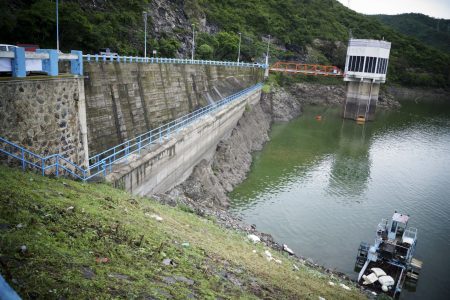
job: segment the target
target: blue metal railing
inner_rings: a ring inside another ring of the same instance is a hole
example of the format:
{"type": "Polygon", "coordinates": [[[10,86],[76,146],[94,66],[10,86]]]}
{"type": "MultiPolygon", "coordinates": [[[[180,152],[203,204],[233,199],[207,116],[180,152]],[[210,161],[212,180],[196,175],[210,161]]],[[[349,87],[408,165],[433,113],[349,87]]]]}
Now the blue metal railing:
{"type": "Polygon", "coordinates": [[[0,274],[0,299],[3,300],[19,300],[21,299],[18,295],[9,285],[0,274]]]}
{"type": "Polygon", "coordinates": [[[89,158],[89,166],[86,168],[76,164],[59,154],[55,154],[44,157],[27,150],[27,149],[0,137],[0,152],[10,158],[20,162],[21,166],[24,170],[29,167],[39,169],[43,176],[47,174],[53,174],[57,176],[68,174],[78,179],[85,181],[97,176],[105,176],[112,171],[113,164],[117,163],[135,153],[140,154],[142,150],[149,149],[150,145],[161,144],[164,140],[169,139],[171,135],[178,132],[183,128],[204,116],[222,107],[248,93],[261,89],[263,83],[259,83],[255,85],[223,99],[216,103],[211,104],[186,115],[127,141],[95,155],[89,158]]]}
{"type": "Polygon", "coordinates": [[[157,64],[184,64],[207,65],[225,66],[234,67],[246,67],[261,68],[266,69],[268,66],[264,64],[254,63],[235,62],[227,61],[198,60],[185,59],[150,57],[143,57],[127,56],[99,54],[86,54],[82,56],[89,62],[91,61],[100,62],[98,61],[107,62],[132,63],[130,62],[157,64]]]}

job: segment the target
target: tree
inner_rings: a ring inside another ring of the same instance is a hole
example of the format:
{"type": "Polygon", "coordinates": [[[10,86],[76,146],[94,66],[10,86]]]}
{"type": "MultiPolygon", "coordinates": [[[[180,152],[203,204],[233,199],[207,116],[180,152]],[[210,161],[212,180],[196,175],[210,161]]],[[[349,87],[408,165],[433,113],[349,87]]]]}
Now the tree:
{"type": "Polygon", "coordinates": [[[212,47],[207,44],[202,44],[198,49],[197,53],[199,58],[202,59],[209,60],[213,59],[213,53],[214,51],[212,47]]]}

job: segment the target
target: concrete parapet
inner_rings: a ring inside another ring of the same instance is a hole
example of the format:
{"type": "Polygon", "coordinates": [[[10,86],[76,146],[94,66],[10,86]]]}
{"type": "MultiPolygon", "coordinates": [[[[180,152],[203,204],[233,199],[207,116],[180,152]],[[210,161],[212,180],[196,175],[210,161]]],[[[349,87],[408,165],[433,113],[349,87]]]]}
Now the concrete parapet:
{"type": "Polygon", "coordinates": [[[182,182],[191,174],[194,167],[203,159],[211,159],[220,140],[229,135],[238,122],[247,106],[251,106],[259,102],[261,94],[260,89],[232,102],[220,110],[204,117],[174,134],[160,145],[156,144],[151,147],[144,153],[131,157],[120,166],[116,167],[114,171],[105,178],[117,187],[122,188],[135,194],[146,195],[164,192],[182,182]]]}

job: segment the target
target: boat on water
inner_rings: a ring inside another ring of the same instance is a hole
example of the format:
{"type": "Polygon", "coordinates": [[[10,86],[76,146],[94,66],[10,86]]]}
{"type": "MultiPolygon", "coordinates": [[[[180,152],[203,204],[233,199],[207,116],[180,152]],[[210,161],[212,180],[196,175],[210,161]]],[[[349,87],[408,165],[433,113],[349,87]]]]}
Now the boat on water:
{"type": "Polygon", "coordinates": [[[408,227],[409,215],[398,213],[396,210],[390,221],[383,219],[377,226],[375,242],[372,246],[362,241],[359,248],[355,266],[357,270],[360,269],[358,276],[358,283],[367,288],[377,293],[384,293],[392,297],[398,297],[406,280],[415,285],[419,277],[419,273],[423,263],[413,257],[417,243],[417,228],[408,227]]]}

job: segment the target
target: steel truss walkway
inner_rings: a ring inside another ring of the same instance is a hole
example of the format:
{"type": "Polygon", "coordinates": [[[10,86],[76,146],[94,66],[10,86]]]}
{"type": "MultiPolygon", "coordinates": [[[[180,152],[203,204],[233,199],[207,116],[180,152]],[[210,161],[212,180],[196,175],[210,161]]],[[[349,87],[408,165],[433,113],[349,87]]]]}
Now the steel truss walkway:
{"type": "Polygon", "coordinates": [[[339,77],[343,77],[344,74],[341,69],[335,66],[329,66],[314,64],[303,64],[295,62],[283,62],[279,61],[272,65],[269,69],[270,72],[282,72],[292,74],[301,74],[315,76],[324,76],[339,77]]]}

